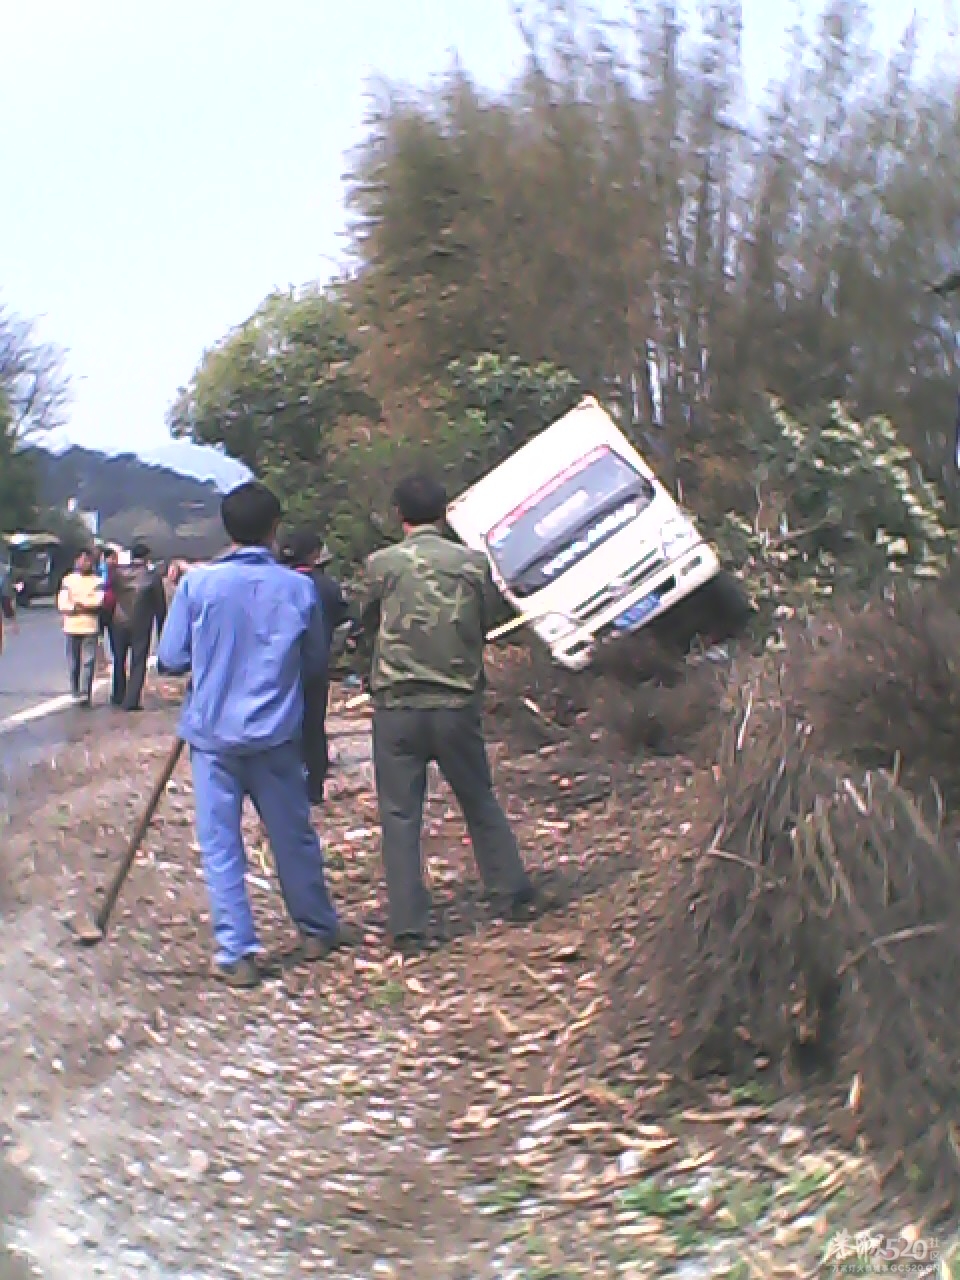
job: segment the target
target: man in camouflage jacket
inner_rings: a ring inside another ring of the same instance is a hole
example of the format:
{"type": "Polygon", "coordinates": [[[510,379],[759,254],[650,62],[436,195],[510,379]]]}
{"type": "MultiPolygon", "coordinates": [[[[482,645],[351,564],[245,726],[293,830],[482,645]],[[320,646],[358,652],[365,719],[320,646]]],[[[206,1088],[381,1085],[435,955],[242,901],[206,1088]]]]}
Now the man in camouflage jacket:
{"type": "Polygon", "coordinates": [[[421,832],[428,763],[435,761],[463,809],[479,871],[488,893],[518,919],[530,914],[535,896],[520,858],[515,837],[494,794],[482,726],[485,636],[497,599],[485,556],[446,539],[441,532],[448,500],[442,486],[428,476],[415,473],[398,484],[393,497],[404,528],[405,541],[375,553],[368,559],[361,589],[360,626],[374,644],[369,685],[374,706],[373,753],[382,831],[382,848],[389,900],[389,923],[395,946],[406,952],[425,945],[431,903],[422,876],[421,832]]]}

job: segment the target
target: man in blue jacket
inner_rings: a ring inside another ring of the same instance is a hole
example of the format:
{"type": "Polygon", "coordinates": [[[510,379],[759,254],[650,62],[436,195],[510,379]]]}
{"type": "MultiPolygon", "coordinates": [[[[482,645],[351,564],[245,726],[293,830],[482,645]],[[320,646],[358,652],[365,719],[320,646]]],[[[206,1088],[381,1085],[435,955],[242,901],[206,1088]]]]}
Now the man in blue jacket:
{"type": "Polygon", "coordinates": [[[323,958],[339,943],[339,920],[327,892],[320,842],[312,826],[301,752],[305,684],[327,672],[328,648],[321,609],[311,580],[277,564],[271,550],[282,513],[278,500],[267,487],[253,481],[233,490],[222,501],[221,518],[233,545],[225,556],[188,574],[174,599],[158,647],[158,667],[163,673],[191,675],[191,687],[182,710],[179,733],[190,748],[195,793],[196,823],[217,940],[214,974],[233,987],[254,987],[260,979],[259,945],[245,884],[246,860],[241,831],[243,799],[249,795],[269,836],[287,909],[300,934],[302,958],[313,961],[323,958]]]}

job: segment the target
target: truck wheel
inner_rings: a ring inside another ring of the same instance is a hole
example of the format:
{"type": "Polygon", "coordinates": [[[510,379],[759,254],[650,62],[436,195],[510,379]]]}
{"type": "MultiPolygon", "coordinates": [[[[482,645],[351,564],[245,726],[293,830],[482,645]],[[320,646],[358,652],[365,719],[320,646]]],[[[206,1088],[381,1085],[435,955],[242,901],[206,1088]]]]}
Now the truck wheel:
{"type": "Polygon", "coordinates": [[[746,592],[741,584],[729,571],[721,570],[714,578],[703,586],[698,594],[702,601],[708,629],[713,640],[717,642],[737,637],[744,631],[752,615],[753,610],[746,592]]]}

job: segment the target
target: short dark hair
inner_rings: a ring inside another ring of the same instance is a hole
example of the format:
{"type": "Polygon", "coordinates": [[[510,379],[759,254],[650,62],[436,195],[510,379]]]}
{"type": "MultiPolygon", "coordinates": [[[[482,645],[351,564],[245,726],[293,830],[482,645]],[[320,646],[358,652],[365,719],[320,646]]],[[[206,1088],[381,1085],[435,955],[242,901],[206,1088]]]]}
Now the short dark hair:
{"type": "Polygon", "coordinates": [[[448,499],[446,490],[442,483],[433,476],[425,472],[416,472],[403,477],[393,491],[393,501],[404,523],[415,526],[440,523],[445,517],[448,499]]]}
{"type": "Polygon", "coordinates": [[[282,516],[282,507],[274,493],[265,485],[255,480],[244,483],[230,491],[224,498],[221,505],[221,519],[227,533],[234,543],[243,546],[263,546],[267,544],[282,516]]]}
{"type": "Polygon", "coordinates": [[[150,548],[144,541],[136,541],[131,548],[131,556],[133,560],[148,560],[150,556],[150,548]]]}
{"type": "Polygon", "coordinates": [[[283,562],[293,565],[302,565],[318,551],[321,541],[319,534],[308,526],[304,526],[294,530],[282,541],[281,558],[283,562]]]}

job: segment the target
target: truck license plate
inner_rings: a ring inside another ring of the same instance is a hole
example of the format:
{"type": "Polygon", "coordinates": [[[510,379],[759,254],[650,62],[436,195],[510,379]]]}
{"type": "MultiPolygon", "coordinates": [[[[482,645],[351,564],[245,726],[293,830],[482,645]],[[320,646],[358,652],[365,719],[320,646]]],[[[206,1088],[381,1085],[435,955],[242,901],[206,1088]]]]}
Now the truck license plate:
{"type": "Polygon", "coordinates": [[[653,592],[636,603],[617,617],[614,621],[614,628],[619,631],[631,631],[636,629],[640,626],[654,613],[661,603],[659,593],[653,592]]]}

